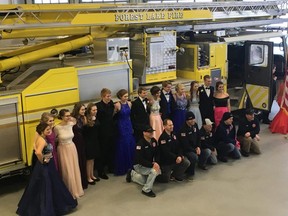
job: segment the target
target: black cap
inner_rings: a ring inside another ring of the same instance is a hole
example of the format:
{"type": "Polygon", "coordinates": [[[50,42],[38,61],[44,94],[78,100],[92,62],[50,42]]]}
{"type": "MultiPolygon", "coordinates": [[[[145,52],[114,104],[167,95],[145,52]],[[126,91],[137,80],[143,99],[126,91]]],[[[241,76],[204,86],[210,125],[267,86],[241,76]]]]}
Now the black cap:
{"type": "Polygon", "coordinates": [[[253,115],[255,112],[255,110],[251,108],[249,108],[245,110],[245,114],[249,115],[253,115]]]}
{"type": "Polygon", "coordinates": [[[223,114],[222,121],[225,121],[230,118],[233,117],[232,113],[228,112],[226,112],[223,114]]]}
{"type": "Polygon", "coordinates": [[[147,132],[151,133],[155,131],[152,127],[148,125],[144,125],[142,129],[143,132],[147,132]]]}
{"type": "Polygon", "coordinates": [[[186,113],[186,121],[189,120],[195,119],[195,116],[193,112],[189,111],[186,113]]]}

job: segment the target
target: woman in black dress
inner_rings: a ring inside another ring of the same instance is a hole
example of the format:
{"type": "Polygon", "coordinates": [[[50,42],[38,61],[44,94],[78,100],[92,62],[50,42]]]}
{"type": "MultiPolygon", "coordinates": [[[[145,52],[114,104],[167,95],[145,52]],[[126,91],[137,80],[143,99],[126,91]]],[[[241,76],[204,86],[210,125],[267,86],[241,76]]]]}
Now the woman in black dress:
{"type": "Polygon", "coordinates": [[[92,103],[88,103],[86,113],[87,123],[84,127],[84,129],[83,133],[85,141],[86,147],[86,157],[87,163],[86,161],[87,178],[88,184],[94,185],[95,181],[99,181],[100,179],[94,176],[94,159],[98,157],[99,157],[99,152],[100,152],[98,136],[99,132],[99,127],[100,123],[98,119],[96,118],[97,110],[97,106],[92,103]]]}
{"type": "Polygon", "coordinates": [[[79,166],[81,175],[82,187],[85,190],[88,186],[86,168],[86,158],[85,143],[83,135],[83,127],[87,122],[85,114],[85,105],[81,103],[76,103],[73,110],[71,115],[76,119],[76,123],[73,127],[73,132],[74,134],[73,141],[75,144],[77,150],[79,166]]]}

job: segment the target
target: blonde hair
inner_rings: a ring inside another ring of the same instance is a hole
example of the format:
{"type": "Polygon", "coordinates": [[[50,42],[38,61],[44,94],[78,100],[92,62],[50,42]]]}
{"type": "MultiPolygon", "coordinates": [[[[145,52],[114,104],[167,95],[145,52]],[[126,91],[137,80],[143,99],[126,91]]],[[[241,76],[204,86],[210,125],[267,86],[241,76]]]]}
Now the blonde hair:
{"type": "Polygon", "coordinates": [[[177,92],[182,88],[186,87],[182,84],[180,83],[178,83],[177,85],[176,83],[175,89],[177,92]]]}
{"type": "Polygon", "coordinates": [[[104,88],[100,91],[102,92],[100,93],[102,98],[106,96],[107,94],[111,94],[111,90],[108,89],[108,88],[104,88]]]}
{"type": "Polygon", "coordinates": [[[53,118],[54,120],[55,116],[54,115],[48,112],[43,112],[45,113],[42,113],[40,121],[41,124],[43,122],[46,123],[49,121],[49,118],[53,118]]]}

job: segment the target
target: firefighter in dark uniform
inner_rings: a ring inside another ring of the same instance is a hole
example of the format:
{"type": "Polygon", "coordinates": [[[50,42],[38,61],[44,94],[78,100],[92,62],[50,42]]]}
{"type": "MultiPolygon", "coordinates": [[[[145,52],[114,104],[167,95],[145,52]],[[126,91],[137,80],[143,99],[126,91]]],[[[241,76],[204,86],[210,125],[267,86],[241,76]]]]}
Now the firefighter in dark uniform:
{"type": "Polygon", "coordinates": [[[210,155],[207,161],[209,163],[214,165],[217,164],[218,160],[217,159],[217,151],[215,147],[214,135],[212,131],[213,127],[213,123],[210,119],[206,118],[204,121],[202,126],[199,132],[200,135],[201,149],[208,149],[208,150],[210,153],[210,155]]]}
{"type": "Polygon", "coordinates": [[[173,122],[169,119],[165,119],[163,122],[164,130],[160,137],[159,138],[158,142],[159,148],[159,158],[161,169],[162,174],[157,177],[157,181],[165,183],[169,182],[169,180],[183,181],[185,174],[186,169],[190,166],[190,163],[188,159],[183,156],[182,152],[181,147],[176,137],[173,133],[173,122]]]}
{"type": "Polygon", "coordinates": [[[143,129],[143,136],[136,145],[136,149],[133,170],[129,170],[126,176],[126,182],[131,182],[132,181],[141,185],[143,185],[142,192],[145,195],[149,197],[156,197],[155,193],[152,190],[153,185],[156,178],[161,172],[160,167],[157,161],[157,141],[153,138],[153,134],[154,130],[151,126],[143,126],[142,131],[143,129]]]}
{"type": "Polygon", "coordinates": [[[250,153],[250,151],[256,154],[260,154],[261,153],[258,141],[260,140],[259,134],[260,130],[260,127],[258,119],[254,117],[254,110],[252,109],[247,109],[245,113],[245,117],[239,122],[239,125],[237,133],[237,138],[240,143],[241,147],[241,154],[246,157],[248,157],[250,153]]]}
{"type": "Polygon", "coordinates": [[[210,155],[210,152],[206,149],[201,149],[200,136],[194,113],[190,111],[186,113],[186,120],[179,132],[178,137],[179,137],[179,141],[182,147],[184,155],[188,158],[190,162],[190,166],[187,170],[188,178],[192,178],[194,176],[195,172],[195,166],[198,160],[198,167],[204,170],[207,170],[206,163],[210,155]]]}

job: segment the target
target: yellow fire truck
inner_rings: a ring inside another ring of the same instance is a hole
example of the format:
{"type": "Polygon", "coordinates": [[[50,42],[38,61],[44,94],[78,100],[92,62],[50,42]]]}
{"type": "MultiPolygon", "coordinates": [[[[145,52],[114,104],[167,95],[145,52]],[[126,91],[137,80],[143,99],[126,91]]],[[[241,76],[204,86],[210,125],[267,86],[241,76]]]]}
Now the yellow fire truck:
{"type": "MultiPolygon", "coordinates": [[[[254,39],[274,37],[283,34],[278,32],[263,32],[248,36],[247,29],[287,21],[280,17],[287,13],[287,0],[252,2],[232,2],[152,4],[83,4],[39,5],[0,5],[0,71],[1,75],[0,108],[0,177],[23,173],[31,165],[32,145],[33,135],[41,113],[52,109],[71,108],[73,104],[79,101],[87,102],[97,100],[101,89],[108,86],[114,93],[121,88],[128,89],[131,94],[138,85],[152,84],[166,80],[174,80],[179,77],[202,82],[204,75],[208,74],[212,76],[214,82],[221,80],[227,83],[229,51],[228,44],[254,39]]],[[[259,79],[271,72],[273,51],[273,44],[265,42],[247,42],[245,56],[247,68],[246,81],[247,92],[254,106],[266,109],[269,105],[269,80],[259,79]],[[254,102],[253,95],[263,95],[254,102]]]]}

